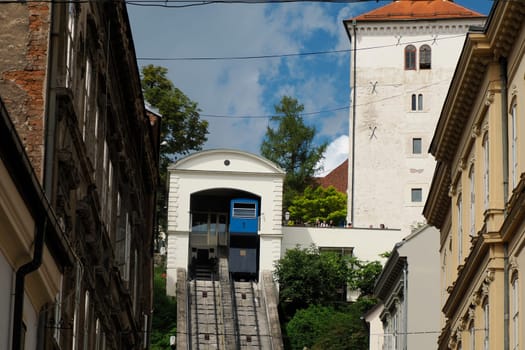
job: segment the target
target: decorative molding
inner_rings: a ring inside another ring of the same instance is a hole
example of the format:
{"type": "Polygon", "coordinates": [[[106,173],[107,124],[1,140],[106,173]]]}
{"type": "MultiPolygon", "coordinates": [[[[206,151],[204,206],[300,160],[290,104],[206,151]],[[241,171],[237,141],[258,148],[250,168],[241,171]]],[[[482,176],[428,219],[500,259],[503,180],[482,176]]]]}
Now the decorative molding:
{"type": "Polygon", "coordinates": [[[517,86],[514,84],[511,88],[510,90],[511,94],[512,98],[513,97],[517,96],[518,90],[517,86]]]}
{"type": "Polygon", "coordinates": [[[476,124],[472,127],[471,132],[471,138],[475,139],[481,135],[481,126],[480,124],[476,124]]]}
{"type": "Polygon", "coordinates": [[[495,94],[493,91],[488,91],[485,97],[485,106],[489,106],[494,102],[494,98],[495,94]]]}

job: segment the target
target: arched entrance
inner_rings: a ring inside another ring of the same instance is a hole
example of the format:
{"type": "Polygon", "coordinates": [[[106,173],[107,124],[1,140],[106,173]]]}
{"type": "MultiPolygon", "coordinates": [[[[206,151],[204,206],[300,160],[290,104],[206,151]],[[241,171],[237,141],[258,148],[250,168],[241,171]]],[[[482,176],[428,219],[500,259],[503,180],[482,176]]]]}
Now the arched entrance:
{"type": "Polygon", "coordinates": [[[258,234],[261,202],[261,198],[253,193],[231,188],[215,188],[201,191],[191,194],[190,199],[190,230],[188,252],[188,271],[191,279],[207,279],[217,270],[217,263],[220,258],[228,259],[230,272],[234,278],[243,279],[257,279],[259,268],[260,243],[258,234]]]}

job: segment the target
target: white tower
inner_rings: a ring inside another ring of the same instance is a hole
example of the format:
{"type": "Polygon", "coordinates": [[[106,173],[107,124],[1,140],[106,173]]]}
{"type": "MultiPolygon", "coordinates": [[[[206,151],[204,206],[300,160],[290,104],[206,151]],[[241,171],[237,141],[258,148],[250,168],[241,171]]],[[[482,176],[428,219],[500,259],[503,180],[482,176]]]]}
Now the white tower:
{"type": "Polygon", "coordinates": [[[407,235],[412,227],[424,222],[422,212],[436,163],[427,151],[469,26],[482,26],[485,16],[447,0],[400,0],[343,22],[354,50],[351,55],[351,88],[349,173],[348,220],[355,227],[378,227],[399,228],[407,235]]]}

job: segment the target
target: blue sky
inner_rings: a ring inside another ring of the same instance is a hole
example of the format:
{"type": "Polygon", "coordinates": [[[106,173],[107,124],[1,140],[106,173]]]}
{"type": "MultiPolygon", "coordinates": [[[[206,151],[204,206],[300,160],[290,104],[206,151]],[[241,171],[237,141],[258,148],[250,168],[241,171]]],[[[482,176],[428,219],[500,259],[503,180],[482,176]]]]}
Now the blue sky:
{"type": "MultiPolygon", "coordinates": [[[[184,8],[149,7],[128,5],[128,9],[139,66],[154,64],[168,68],[168,76],[174,84],[199,105],[203,118],[210,122],[208,140],[204,148],[234,148],[258,154],[270,116],[283,95],[295,96],[305,107],[305,122],[317,128],[316,142],[329,142],[324,165],[325,171],[329,171],[346,159],[348,147],[348,116],[350,63],[349,52],[321,55],[310,55],[242,60],[146,60],[142,58],[228,57],[277,55],[350,49],[350,45],[342,21],[386,4],[390,1],[361,1],[351,4],[306,2],[271,4],[214,4],[184,8]]],[[[488,15],[493,0],[457,0],[455,3],[488,15]]]]}

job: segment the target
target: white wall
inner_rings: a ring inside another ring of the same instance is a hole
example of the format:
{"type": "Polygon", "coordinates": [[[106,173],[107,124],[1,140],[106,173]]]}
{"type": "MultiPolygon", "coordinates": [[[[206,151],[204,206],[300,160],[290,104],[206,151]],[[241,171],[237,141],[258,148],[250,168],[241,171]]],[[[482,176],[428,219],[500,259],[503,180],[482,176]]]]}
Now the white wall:
{"type": "MultiPolygon", "coordinates": [[[[354,227],[368,227],[383,224],[388,227],[402,229],[405,235],[410,234],[412,224],[425,221],[421,213],[427,196],[435,165],[434,160],[427,152],[464,40],[464,36],[470,24],[482,22],[478,20],[468,22],[455,20],[448,20],[440,23],[436,21],[357,23],[357,59],[355,151],[354,227]],[[410,42],[418,49],[423,44],[430,45],[432,52],[431,70],[404,70],[404,49],[410,42]],[[411,94],[423,94],[423,111],[411,111],[411,94]],[[422,138],[422,155],[412,155],[412,138],[422,138]],[[423,193],[422,202],[411,202],[411,188],[421,188],[423,193]],[[372,47],[376,49],[363,49],[372,47]]],[[[348,221],[350,222],[352,171],[349,161],[349,201],[348,221]]],[[[350,109],[350,129],[353,123],[350,109]]],[[[350,155],[352,145],[350,141],[350,155]]]]}
{"type": "Polygon", "coordinates": [[[408,290],[407,295],[408,305],[408,330],[409,334],[407,338],[409,349],[433,349],[437,348],[437,343],[438,333],[441,329],[440,322],[441,309],[439,284],[441,267],[440,262],[439,243],[440,235],[438,230],[433,227],[427,227],[416,236],[398,248],[398,255],[407,257],[408,271],[408,290]]]}
{"type": "Polygon", "coordinates": [[[391,251],[396,243],[403,238],[401,230],[362,229],[350,228],[326,228],[304,227],[283,227],[283,235],[281,256],[284,256],[286,250],[294,248],[298,245],[303,248],[308,248],[312,243],[319,247],[340,247],[353,248],[354,256],[363,261],[379,261],[384,262],[385,259],[381,258],[379,254],[391,251]]]}

